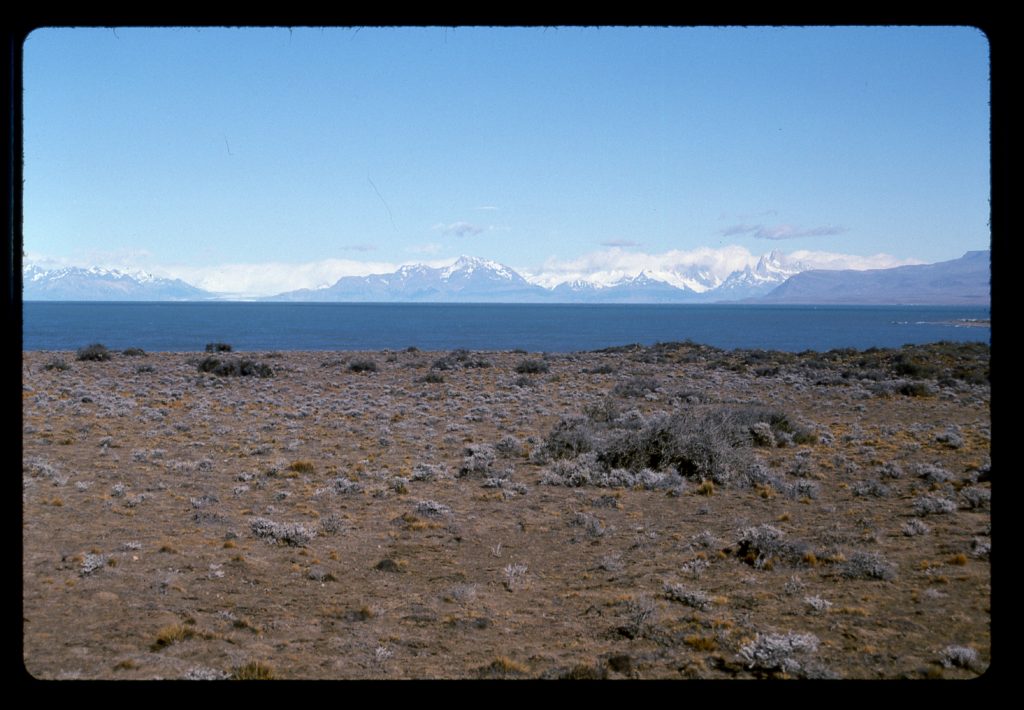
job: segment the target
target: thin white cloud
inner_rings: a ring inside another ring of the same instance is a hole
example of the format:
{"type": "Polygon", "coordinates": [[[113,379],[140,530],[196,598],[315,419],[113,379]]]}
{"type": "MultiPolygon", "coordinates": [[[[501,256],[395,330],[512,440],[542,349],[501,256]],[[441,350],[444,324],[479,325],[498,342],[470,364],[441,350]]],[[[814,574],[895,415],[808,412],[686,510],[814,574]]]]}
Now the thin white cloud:
{"type": "Polygon", "coordinates": [[[916,259],[900,259],[888,254],[880,253],[866,256],[807,250],[796,250],[788,254],[789,259],[802,263],[816,269],[839,270],[862,270],[891,268],[899,266],[922,264],[927,262],[916,259]]]}
{"type": "Polygon", "coordinates": [[[442,245],[435,243],[430,243],[406,248],[408,252],[418,254],[436,254],[442,249],[442,245]]]}
{"type": "Polygon", "coordinates": [[[243,297],[266,296],[304,288],[317,288],[330,285],[345,276],[363,276],[375,273],[387,273],[396,270],[400,264],[388,262],[376,262],[341,259],[328,259],[319,261],[296,264],[277,262],[223,264],[218,266],[170,266],[163,269],[167,275],[184,280],[200,288],[219,293],[228,293],[243,297]]]}
{"type": "Polygon", "coordinates": [[[731,245],[719,248],[703,247],[691,250],[673,250],[660,254],[624,250],[618,246],[594,252],[569,260],[548,259],[538,268],[529,270],[529,278],[538,284],[550,287],[565,281],[581,279],[601,284],[609,284],[624,278],[634,276],[643,271],[660,275],[675,271],[699,267],[719,279],[723,279],[733,272],[756,264],[759,257],[742,246],[731,245]]]}
{"type": "Polygon", "coordinates": [[[499,209],[497,206],[485,205],[483,206],[479,206],[472,209],[475,211],[498,211],[499,209]]]}
{"type": "Polygon", "coordinates": [[[773,240],[777,240],[824,236],[835,236],[846,232],[847,228],[828,225],[809,228],[801,228],[788,224],[767,225],[763,224],[736,224],[719,231],[722,236],[728,236],[749,235],[755,238],[773,240]]]}
{"type": "MultiPolygon", "coordinates": [[[[535,284],[550,287],[566,281],[583,280],[605,285],[636,275],[643,271],[672,282],[673,275],[695,269],[704,272],[721,281],[728,277],[732,272],[755,266],[761,256],[740,245],[729,245],[718,248],[704,247],[690,250],[672,250],[658,254],[624,250],[616,247],[593,252],[568,260],[548,259],[539,267],[519,271],[535,284]]],[[[865,270],[923,263],[919,260],[897,258],[887,254],[862,256],[820,251],[798,250],[784,255],[787,261],[800,262],[811,268],[865,270]]]]}
{"type": "Polygon", "coordinates": [[[641,246],[641,243],[632,240],[622,239],[614,239],[600,242],[600,246],[613,247],[634,247],[641,246]]]}
{"type": "Polygon", "coordinates": [[[463,221],[459,221],[449,224],[445,224],[441,223],[434,225],[433,230],[440,231],[446,235],[453,235],[459,237],[476,236],[488,230],[485,226],[463,221]]]}

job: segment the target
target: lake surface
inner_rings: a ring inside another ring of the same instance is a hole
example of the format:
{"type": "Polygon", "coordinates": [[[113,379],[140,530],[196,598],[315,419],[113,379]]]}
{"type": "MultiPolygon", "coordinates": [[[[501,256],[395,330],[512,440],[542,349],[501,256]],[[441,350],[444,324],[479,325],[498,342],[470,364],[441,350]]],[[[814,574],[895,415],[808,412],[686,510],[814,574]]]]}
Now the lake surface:
{"type": "Polygon", "coordinates": [[[509,350],[519,348],[533,352],[568,352],[598,349],[618,345],[689,340],[726,349],[753,348],[792,351],[901,346],[946,340],[991,342],[990,326],[967,327],[967,322],[990,319],[988,307],[897,306],[652,305],[269,303],[226,302],[146,303],[104,302],[29,302],[24,304],[23,345],[24,350],[73,350],[96,341],[114,349],[137,347],[150,351],[201,351],[208,342],[228,342],[237,350],[396,350],[414,346],[422,350],[509,350]]]}

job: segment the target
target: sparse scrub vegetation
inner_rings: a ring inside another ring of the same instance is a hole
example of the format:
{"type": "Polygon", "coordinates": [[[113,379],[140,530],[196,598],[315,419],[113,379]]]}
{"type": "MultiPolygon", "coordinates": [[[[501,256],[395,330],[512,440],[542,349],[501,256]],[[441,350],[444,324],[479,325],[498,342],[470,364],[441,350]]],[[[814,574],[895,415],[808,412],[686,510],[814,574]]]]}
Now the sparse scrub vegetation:
{"type": "Polygon", "coordinates": [[[654,392],[660,387],[660,383],[653,377],[641,376],[636,376],[619,383],[612,389],[612,393],[618,397],[629,398],[641,397],[654,392]]]}
{"type": "Polygon", "coordinates": [[[628,638],[635,639],[644,635],[656,617],[657,609],[654,600],[647,596],[641,596],[637,598],[630,599],[626,602],[625,615],[625,624],[619,629],[622,634],[628,638]]]}
{"type": "Polygon", "coordinates": [[[334,679],[503,677],[639,679],[769,677],[844,678],[970,677],[985,670],[991,640],[991,412],[985,348],[952,345],[804,354],[717,350],[694,344],[665,343],[600,353],[418,352],[305,352],[208,354],[222,361],[245,357],[273,363],[274,379],[239,381],[196,372],[205,354],[153,352],[134,358],[118,348],[104,364],[73,362],[75,352],[24,352],[21,376],[24,660],[35,677],[223,679],[251,658],[272,660],[272,676],[334,679]],[[932,365],[935,375],[919,379],[892,371],[896,351],[932,365]],[[892,383],[922,383],[937,393],[927,401],[900,396],[892,383]],[[377,374],[352,375],[348,364],[363,357],[381,364],[377,374]],[[512,372],[524,358],[549,364],[547,375],[512,372]],[[57,354],[71,365],[64,373],[44,369],[57,354]],[[154,614],[138,614],[130,599],[147,600],[154,614]],[[444,377],[441,385],[416,384],[426,372],[444,377]],[[960,367],[980,377],[975,384],[953,376],[960,367]],[[890,388],[885,400],[871,395],[874,386],[890,388]]]}
{"type": "Polygon", "coordinates": [[[223,353],[232,351],[232,347],[230,344],[221,342],[214,342],[205,344],[205,352],[210,353],[223,353]]]}

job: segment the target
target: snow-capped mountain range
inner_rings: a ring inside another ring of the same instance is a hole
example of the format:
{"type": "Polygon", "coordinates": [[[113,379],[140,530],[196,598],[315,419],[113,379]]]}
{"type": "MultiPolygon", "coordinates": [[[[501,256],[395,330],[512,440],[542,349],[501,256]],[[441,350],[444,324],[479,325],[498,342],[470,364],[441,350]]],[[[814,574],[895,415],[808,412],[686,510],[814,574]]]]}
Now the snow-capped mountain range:
{"type": "Polygon", "coordinates": [[[391,273],[343,277],[330,286],[318,289],[300,289],[261,299],[277,301],[365,301],[388,302],[405,301],[533,302],[546,299],[547,290],[530,283],[515,271],[497,262],[474,257],[462,256],[448,267],[436,268],[420,264],[403,266],[391,273]]]}
{"type": "MultiPolygon", "coordinates": [[[[718,279],[709,268],[700,265],[669,270],[647,271],[614,279],[571,279],[543,287],[538,277],[527,278],[499,262],[463,255],[452,264],[438,268],[420,264],[403,266],[391,273],[343,277],[323,288],[294,290],[259,299],[265,301],[347,302],[654,303],[687,303],[733,301],[784,303],[977,303],[988,299],[989,252],[970,252],[960,259],[935,264],[866,271],[818,271],[775,251],[762,256],[757,263],[718,279]]],[[[120,300],[147,301],[224,299],[229,296],[204,291],[178,279],[166,279],[143,272],[71,267],[47,271],[35,265],[23,269],[24,300],[120,300]]]]}
{"type": "Polygon", "coordinates": [[[114,269],[70,267],[48,270],[30,264],[23,269],[23,300],[148,301],[166,301],[203,300],[215,297],[212,293],[197,288],[181,280],[158,277],[141,270],[125,271],[114,269]]]}
{"type": "Polygon", "coordinates": [[[789,261],[779,251],[761,257],[755,267],[732,273],[724,280],[715,277],[707,267],[697,266],[672,270],[645,271],[609,281],[581,279],[566,280],[551,287],[541,286],[538,278],[528,279],[507,266],[494,261],[463,255],[448,267],[434,268],[423,265],[404,266],[393,273],[343,277],[329,287],[286,292],[262,300],[311,301],[437,301],[595,303],[651,303],[706,302],[718,300],[735,300],[763,295],[792,275],[810,267],[789,261]]]}

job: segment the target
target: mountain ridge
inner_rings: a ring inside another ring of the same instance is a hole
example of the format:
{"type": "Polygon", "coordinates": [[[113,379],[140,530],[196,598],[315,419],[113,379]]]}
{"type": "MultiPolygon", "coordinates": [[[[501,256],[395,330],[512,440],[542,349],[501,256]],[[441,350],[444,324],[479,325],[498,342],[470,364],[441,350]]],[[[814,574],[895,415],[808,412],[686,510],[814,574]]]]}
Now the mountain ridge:
{"type": "MultiPolygon", "coordinates": [[[[620,303],[879,304],[982,304],[990,302],[990,251],[970,251],[958,259],[928,264],[860,271],[814,269],[777,251],[762,255],[756,263],[720,279],[702,265],[662,271],[648,269],[607,282],[577,278],[545,287],[494,260],[463,255],[447,266],[433,267],[422,264],[404,265],[392,272],[342,277],[328,286],[295,290],[247,300],[267,302],[343,302],[620,303]]],[[[203,290],[181,280],[158,277],[143,271],[73,267],[49,270],[31,264],[23,268],[24,300],[147,301],[190,301],[223,300],[231,296],[203,290]]]]}

